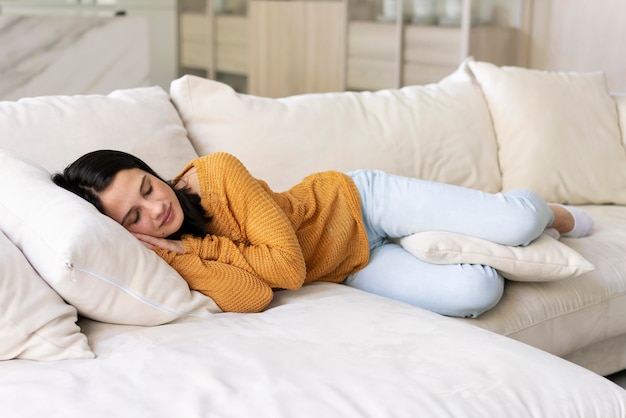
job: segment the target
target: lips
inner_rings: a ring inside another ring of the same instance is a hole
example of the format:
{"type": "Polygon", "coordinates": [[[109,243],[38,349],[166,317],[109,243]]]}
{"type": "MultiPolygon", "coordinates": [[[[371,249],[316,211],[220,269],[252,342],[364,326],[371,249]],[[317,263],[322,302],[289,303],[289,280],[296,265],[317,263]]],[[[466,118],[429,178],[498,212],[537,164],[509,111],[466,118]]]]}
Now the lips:
{"type": "Polygon", "coordinates": [[[161,227],[168,224],[171,221],[173,213],[171,203],[166,210],[166,212],[163,218],[163,220],[161,224],[161,227]]]}

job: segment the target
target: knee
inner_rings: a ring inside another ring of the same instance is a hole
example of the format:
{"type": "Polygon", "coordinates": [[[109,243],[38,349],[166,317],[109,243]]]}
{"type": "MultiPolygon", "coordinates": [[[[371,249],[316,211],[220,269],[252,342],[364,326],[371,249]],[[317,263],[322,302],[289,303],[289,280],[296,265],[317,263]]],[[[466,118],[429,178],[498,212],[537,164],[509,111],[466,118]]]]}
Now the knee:
{"type": "Polygon", "coordinates": [[[509,223],[510,238],[506,245],[527,245],[542,234],[545,229],[551,222],[553,218],[552,211],[544,200],[540,196],[533,192],[528,190],[515,190],[507,192],[507,196],[514,196],[517,200],[517,210],[512,212],[513,219],[509,223]]]}
{"type": "Polygon", "coordinates": [[[475,318],[496,306],[502,297],[504,290],[504,279],[493,268],[479,265],[463,265],[459,266],[464,270],[464,279],[457,289],[457,305],[446,315],[458,317],[475,318]]]}
{"type": "Polygon", "coordinates": [[[542,234],[546,227],[546,223],[532,211],[527,211],[519,214],[512,223],[510,230],[510,242],[506,245],[521,246],[526,246],[542,234]]]}

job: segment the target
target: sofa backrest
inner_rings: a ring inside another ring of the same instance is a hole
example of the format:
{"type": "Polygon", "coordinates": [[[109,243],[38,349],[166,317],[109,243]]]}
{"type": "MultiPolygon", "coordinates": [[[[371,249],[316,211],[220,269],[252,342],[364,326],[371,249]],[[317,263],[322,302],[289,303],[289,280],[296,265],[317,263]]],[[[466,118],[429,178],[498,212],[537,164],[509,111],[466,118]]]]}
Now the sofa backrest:
{"type": "Polygon", "coordinates": [[[171,83],[170,96],[158,87],[122,90],[106,95],[36,97],[0,103],[0,146],[34,161],[50,171],[58,171],[83,153],[100,148],[120,149],[140,156],[166,178],[172,178],[192,157],[222,150],[234,154],[246,164],[254,176],[267,180],[276,191],[286,189],[310,173],[329,169],[347,171],[363,168],[382,169],[393,173],[466,186],[492,192],[517,188],[530,188],[549,201],[576,204],[613,203],[626,205],[626,96],[609,96],[604,73],[549,72],[512,67],[500,67],[467,59],[456,72],[436,84],[378,91],[311,94],[274,99],[238,94],[225,84],[187,75],[171,83]]]}
{"type": "Polygon", "coordinates": [[[170,95],[181,116],[194,146],[200,155],[220,151],[233,153],[247,166],[253,175],[266,181],[276,190],[288,189],[310,173],[326,170],[348,171],[362,168],[381,169],[392,173],[467,186],[489,191],[500,190],[500,177],[495,136],[487,105],[479,87],[464,64],[453,74],[436,84],[370,92],[347,92],[303,95],[272,99],[236,93],[227,85],[193,76],[186,76],[172,82],[170,95]]]}
{"type": "Polygon", "coordinates": [[[494,191],[524,188],[536,191],[547,201],[574,204],[626,203],[626,151],[623,145],[617,108],[625,99],[613,99],[608,92],[604,73],[599,72],[583,73],[550,72],[513,67],[500,67],[468,58],[455,73],[435,84],[372,92],[347,92],[327,94],[313,94],[274,99],[238,94],[226,85],[188,75],[171,83],[170,95],[188,131],[190,139],[199,154],[223,151],[233,153],[249,167],[253,175],[264,179],[277,189],[287,188],[311,172],[329,169],[345,171],[361,168],[382,169],[393,173],[494,191]]]}

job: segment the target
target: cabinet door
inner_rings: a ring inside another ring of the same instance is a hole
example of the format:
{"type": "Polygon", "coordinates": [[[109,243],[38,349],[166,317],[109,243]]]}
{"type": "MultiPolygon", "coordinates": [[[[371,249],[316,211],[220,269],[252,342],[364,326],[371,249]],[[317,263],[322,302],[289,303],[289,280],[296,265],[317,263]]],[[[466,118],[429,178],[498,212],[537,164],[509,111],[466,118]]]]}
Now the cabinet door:
{"type": "Polygon", "coordinates": [[[350,21],[348,25],[347,72],[347,88],[351,90],[375,90],[394,87],[399,87],[397,58],[398,50],[397,26],[392,23],[371,21],[362,21],[350,21]]]}
{"type": "Polygon", "coordinates": [[[345,89],[346,21],[346,3],[342,1],[276,1],[254,0],[249,2],[250,35],[249,93],[261,96],[276,97],[305,93],[340,91],[345,89]]]}

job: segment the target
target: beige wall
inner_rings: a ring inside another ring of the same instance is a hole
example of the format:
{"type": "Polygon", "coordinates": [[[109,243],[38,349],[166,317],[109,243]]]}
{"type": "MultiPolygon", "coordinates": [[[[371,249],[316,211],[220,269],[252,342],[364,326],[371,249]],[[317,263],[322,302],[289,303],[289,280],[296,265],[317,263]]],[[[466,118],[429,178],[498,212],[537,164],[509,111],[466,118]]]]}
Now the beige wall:
{"type": "Polygon", "coordinates": [[[606,72],[610,91],[626,93],[626,0],[534,0],[529,63],[531,68],[552,70],[575,71],[583,71],[602,70],[606,72]]]}

